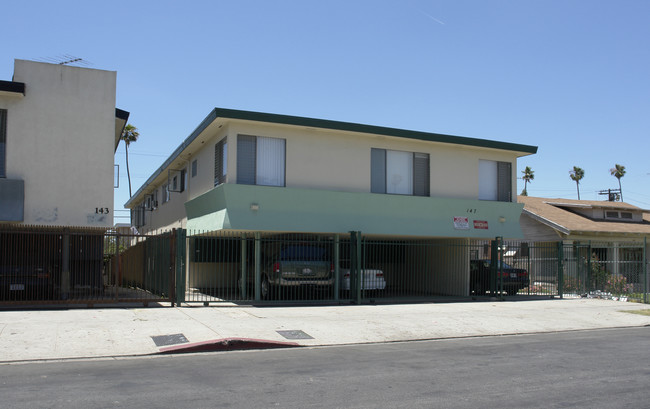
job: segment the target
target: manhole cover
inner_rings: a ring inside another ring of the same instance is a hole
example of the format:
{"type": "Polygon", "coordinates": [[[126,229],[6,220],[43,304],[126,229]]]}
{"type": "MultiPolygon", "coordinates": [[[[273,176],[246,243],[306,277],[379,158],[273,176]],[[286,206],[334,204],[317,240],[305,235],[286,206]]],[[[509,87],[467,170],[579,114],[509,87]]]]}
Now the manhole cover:
{"type": "Polygon", "coordinates": [[[276,331],[278,333],[287,339],[312,339],[314,338],[300,330],[284,330],[280,331],[276,331]]]}
{"type": "Polygon", "coordinates": [[[180,334],[163,335],[157,336],[151,336],[156,346],[166,346],[180,344],[189,342],[185,336],[182,333],[180,334]]]}

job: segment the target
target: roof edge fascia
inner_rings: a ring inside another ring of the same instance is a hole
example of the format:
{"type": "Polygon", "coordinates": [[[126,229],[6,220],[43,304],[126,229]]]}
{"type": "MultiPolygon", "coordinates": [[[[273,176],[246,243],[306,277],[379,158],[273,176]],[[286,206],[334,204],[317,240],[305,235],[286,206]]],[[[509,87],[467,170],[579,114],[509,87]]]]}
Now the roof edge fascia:
{"type": "Polygon", "coordinates": [[[428,141],[480,147],[513,151],[528,154],[536,154],[539,147],[529,145],[450,135],[370,125],[339,121],[294,116],[219,108],[215,108],[213,112],[219,117],[270,123],[290,125],[354,132],[428,141]]]}
{"type": "Polygon", "coordinates": [[[217,119],[216,109],[209,113],[204,120],[195,129],[174,151],[165,161],[147,180],[124,205],[127,209],[135,200],[160,174],[164,172],[166,168],[170,166],[187,147],[212,123],[217,119]]]}

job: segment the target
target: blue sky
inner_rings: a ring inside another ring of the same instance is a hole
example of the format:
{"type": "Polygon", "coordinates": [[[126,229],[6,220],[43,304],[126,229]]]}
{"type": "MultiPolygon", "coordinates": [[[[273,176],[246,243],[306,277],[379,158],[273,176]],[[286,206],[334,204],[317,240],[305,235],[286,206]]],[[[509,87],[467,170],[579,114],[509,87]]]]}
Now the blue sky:
{"type": "MultiPolygon", "coordinates": [[[[568,174],[575,164],[587,172],[580,186],[581,199],[602,200],[597,191],[619,186],[609,171],[617,162],[627,168],[622,181],[624,201],[650,209],[650,165],[648,159],[650,128],[650,2],[644,0],[590,1],[562,0],[474,0],[313,1],[305,0],[247,1],[110,1],[25,1],[3,4],[2,47],[0,66],[0,79],[12,79],[14,58],[45,61],[67,55],[83,58],[93,68],[117,71],[117,106],[131,113],[130,122],[139,128],[140,138],[129,151],[134,192],[214,107],[239,109],[336,120],[535,145],[539,153],[518,160],[519,170],[531,165],[536,177],[527,189],[531,196],[577,198],[576,186],[568,174]]],[[[128,198],[123,145],[116,152],[116,161],[121,167],[121,186],[115,193],[115,210],[121,209],[128,198]]]]}

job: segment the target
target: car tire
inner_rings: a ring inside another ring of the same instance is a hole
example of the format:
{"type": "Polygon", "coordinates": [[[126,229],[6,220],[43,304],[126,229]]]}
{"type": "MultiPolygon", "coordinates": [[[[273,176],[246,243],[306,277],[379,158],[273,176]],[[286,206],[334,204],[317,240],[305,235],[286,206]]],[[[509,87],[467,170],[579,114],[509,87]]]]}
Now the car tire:
{"type": "Polygon", "coordinates": [[[266,276],[265,275],[262,279],[260,287],[260,296],[262,300],[267,300],[271,299],[271,291],[269,282],[266,276]]]}

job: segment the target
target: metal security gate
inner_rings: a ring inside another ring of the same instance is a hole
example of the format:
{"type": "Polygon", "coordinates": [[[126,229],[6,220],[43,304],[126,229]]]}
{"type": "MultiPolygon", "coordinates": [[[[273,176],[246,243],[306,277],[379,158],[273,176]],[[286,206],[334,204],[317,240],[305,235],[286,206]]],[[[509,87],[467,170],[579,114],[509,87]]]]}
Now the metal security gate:
{"type": "Polygon", "coordinates": [[[476,296],[496,296],[500,295],[519,296],[562,296],[562,287],[560,283],[562,279],[561,244],[556,242],[540,243],[505,240],[498,237],[494,240],[479,242],[475,242],[470,253],[470,292],[476,296]]]}
{"type": "Polygon", "coordinates": [[[648,303],[648,278],[647,241],[641,242],[620,243],[578,242],[563,246],[563,291],[565,296],[574,296],[608,298],[625,298],[648,303]]]}
{"type": "Polygon", "coordinates": [[[648,268],[645,242],[609,244],[592,242],[569,244],[559,242],[535,243],[496,239],[488,240],[383,237],[365,235],[356,231],[338,234],[308,234],[220,231],[216,232],[190,232],[180,229],[156,235],[142,235],[111,230],[20,228],[4,227],[0,232],[0,306],[28,304],[86,304],[90,306],[111,303],[215,303],[336,303],[404,302],[495,297],[557,296],[562,297],[594,296],[648,301],[648,268]]]}
{"type": "Polygon", "coordinates": [[[466,239],[398,239],[362,235],[360,231],[337,234],[286,234],[220,231],[216,232],[188,232],[186,274],[177,280],[177,299],[179,303],[209,303],[308,302],[361,303],[382,300],[400,301],[429,300],[439,297],[455,297],[509,295],[559,295],[557,244],[533,246],[525,243],[504,243],[500,241],[471,242],[466,239]]]}
{"type": "MultiPolygon", "coordinates": [[[[0,306],[56,304],[85,304],[89,306],[129,302],[174,302],[175,274],[180,266],[176,266],[178,237],[183,231],[175,231],[156,236],[149,236],[119,233],[113,230],[52,228],[21,226],[16,227],[4,226],[0,233],[0,306]]],[[[184,235],[179,242],[184,244],[184,235]]]]}

